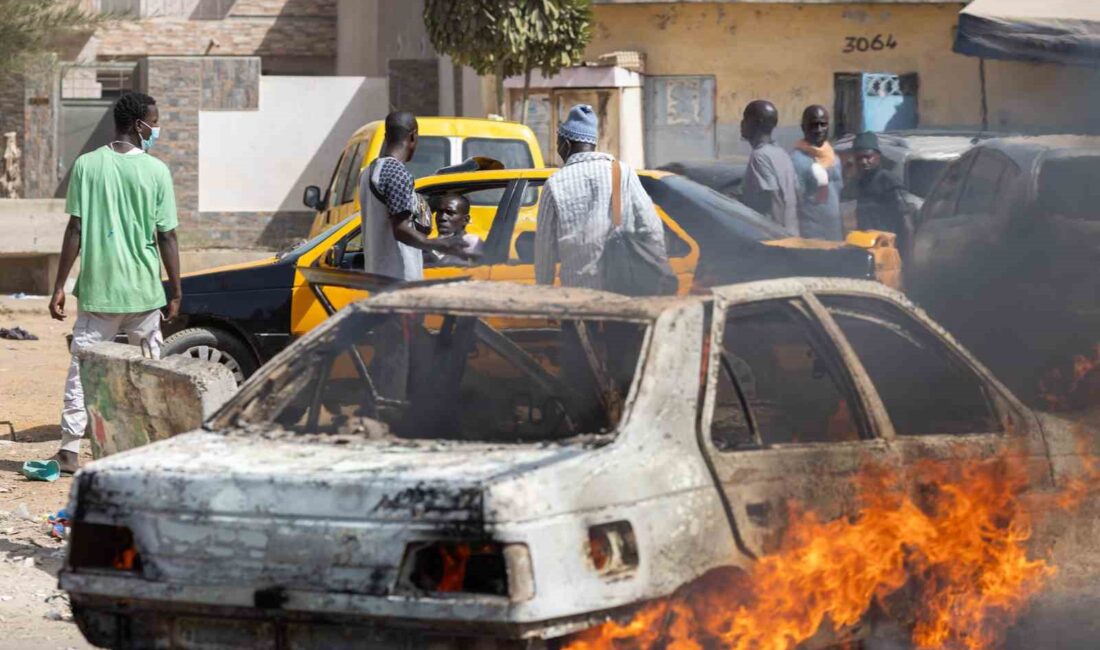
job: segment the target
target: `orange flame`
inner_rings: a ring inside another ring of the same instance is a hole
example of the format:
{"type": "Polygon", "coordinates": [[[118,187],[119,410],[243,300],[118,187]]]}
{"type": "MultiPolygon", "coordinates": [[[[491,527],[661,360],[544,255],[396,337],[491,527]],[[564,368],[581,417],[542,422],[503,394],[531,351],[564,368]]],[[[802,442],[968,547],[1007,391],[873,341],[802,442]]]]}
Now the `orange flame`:
{"type": "Polygon", "coordinates": [[[471,549],[469,544],[438,545],[443,564],[443,574],[439,581],[436,590],[445,593],[461,592],[464,585],[468,561],[471,555],[471,549]]]}
{"type": "Polygon", "coordinates": [[[1085,464],[1091,478],[1071,484],[1055,495],[1040,498],[1022,494],[1028,483],[1025,462],[1008,455],[953,471],[946,465],[927,461],[914,467],[913,476],[919,477],[919,496],[913,497],[898,474],[870,466],[856,479],[859,496],[859,511],[852,517],[823,522],[813,513],[792,506],[787,530],[777,551],[761,558],[744,570],[729,566],[709,572],[668,599],[648,604],[626,625],[612,621],[572,636],[564,650],[613,650],[660,648],[671,650],[733,649],[787,650],[829,629],[842,630],[863,620],[875,604],[900,620],[911,622],[912,640],[920,648],[986,649],[995,646],[1006,628],[1057,570],[1045,560],[1026,557],[1033,517],[1049,509],[1074,505],[1096,486],[1100,475],[1094,461],[1085,464]]]}
{"type": "Polygon", "coordinates": [[[1085,406],[1094,406],[1099,398],[1100,394],[1089,394],[1097,392],[1097,388],[1090,379],[1094,371],[1100,368],[1100,343],[1096,343],[1090,354],[1076,354],[1072,360],[1072,368],[1065,374],[1062,368],[1054,368],[1045,373],[1039,382],[1040,396],[1050,409],[1056,411],[1066,411],[1085,406]]]}
{"type": "Polygon", "coordinates": [[[138,555],[134,547],[130,546],[118,553],[112,561],[112,569],[129,571],[134,570],[138,555]]]}

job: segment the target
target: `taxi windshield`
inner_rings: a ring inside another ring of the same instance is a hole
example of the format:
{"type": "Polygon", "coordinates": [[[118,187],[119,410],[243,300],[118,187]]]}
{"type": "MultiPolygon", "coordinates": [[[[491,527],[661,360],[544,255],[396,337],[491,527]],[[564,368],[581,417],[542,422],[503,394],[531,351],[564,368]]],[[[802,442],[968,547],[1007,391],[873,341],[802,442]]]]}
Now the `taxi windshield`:
{"type": "Polygon", "coordinates": [[[293,433],[508,443],[564,440],[582,434],[609,434],[616,429],[635,376],[648,324],[624,320],[524,318],[409,311],[383,314],[350,313],[306,346],[250,383],[213,426],[273,428],[293,433]]]}

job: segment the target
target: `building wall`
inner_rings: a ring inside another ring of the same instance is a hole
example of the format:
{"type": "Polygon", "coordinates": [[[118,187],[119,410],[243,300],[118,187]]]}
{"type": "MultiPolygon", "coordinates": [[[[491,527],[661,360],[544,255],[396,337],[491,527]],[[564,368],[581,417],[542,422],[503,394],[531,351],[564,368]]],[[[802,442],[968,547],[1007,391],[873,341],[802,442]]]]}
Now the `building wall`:
{"type": "Polygon", "coordinates": [[[423,23],[424,0],[337,0],[336,72],[340,75],[390,78],[389,93],[392,110],[407,110],[426,115],[460,115],[474,117],[485,117],[480,79],[470,68],[463,68],[456,73],[450,59],[435,52],[423,23]]]}
{"type": "MultiPolygon", "coordinates": [[[[921,126],[973,126],[981,124],[979,60],[951,52],[958,13],[966,3],[924,1],[905,3],[888,1],[864,3],[814,2],[689,2],[665,3],[622,0],[599,0],[594,9],[593,39],[587,53],[589,58],[620,49],[645,52],[647,75],[712,74],[717,78],[716,109],[720,156],[745,151],[737,128],[744,105],[755,98],[768,98],[778,106],[781,116],[780,140],[789,146],[799,135],[798,123],[803,108],[817,102],[831,108],[834,100],[833,74],[844,72],[918,73],[919,79],[918,112],[921,126]],[[849,38],[873,39],[877,34],[898,44],[893,48],[862,52],[849,47],[849,38]]],[[[1100,130],[1100,116],[1094,107],[1100,98],[1100,70],[1002,61],[986,61],[989,128],[1003,130],[1094,132],[1100,130]]]]}
{"type": "Polygon", "coordinates": [[[167,56],[202,55],[229,56],[261,56],[265,58],[263,69],[281,73],[294,72],[305,74],[330,74],[335,71],[336,49],[336,0],[238,0],[225,18],[218,20],[193,20],[180,15],[151,12],[141,19],[120,21],[109,24],[98,30],[95,35],[97,53],[100,58],[135,59],[146,55],[167,56]]]}
{"type": "Polygon", "coordinates": [[[263,76],[259,84],[260,100],[258,110],[249,112],[201,112],[199,116],[199,211],[204,212],[254,212],[307,211],[300,201],[306,185],[326,186],[347,139],[368,121],[384,118],[387,111],[386,80],[381,78],[263,76]]]}
{"type": "Polygon", "coordinates": [[[712,74],[716,77],[716,111],[720,156],[742,151],[738,127],[744,105],[755,98],[769,98],[779,108],[783,137],[793,139],[804,107],[815,102],[831,107],[834,99],[834,72],[917,72],[920,76],[919,111],[923,125],[978,122],[977,60],[951,53],[955,17],[963,4],[761,4],[692,2],[663,4],[597,4],[592,41],[588,49],[589,58],[619,49],[645,52],[647,75],[712,74]],[[849,37],[873,38],[893,36],[898,46],[880,51],[846,52],[849,37]]]}

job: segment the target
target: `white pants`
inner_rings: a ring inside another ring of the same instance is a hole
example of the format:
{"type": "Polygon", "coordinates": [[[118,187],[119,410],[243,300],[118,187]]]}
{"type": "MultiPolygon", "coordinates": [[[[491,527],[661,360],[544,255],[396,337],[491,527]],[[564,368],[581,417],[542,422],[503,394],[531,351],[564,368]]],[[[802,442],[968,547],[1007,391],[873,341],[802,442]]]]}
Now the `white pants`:
{"type": "Polygon", "coordinates": [[[112,341],[119,332],[125,332],[130,344],[146,346],[154,358],[159,358],[163,341],[160,329],[161,314],[159,310],[140,313],[103,313],[79,311],[74,327],[71,351],[72,355],[70,367],[65,386],[62,414],[62,433],[61,450],[80,453],[80,440],[84,437],[88,418],[85,406],[84,394],[80,378],[77,351],[103,341],[112,341]]]}

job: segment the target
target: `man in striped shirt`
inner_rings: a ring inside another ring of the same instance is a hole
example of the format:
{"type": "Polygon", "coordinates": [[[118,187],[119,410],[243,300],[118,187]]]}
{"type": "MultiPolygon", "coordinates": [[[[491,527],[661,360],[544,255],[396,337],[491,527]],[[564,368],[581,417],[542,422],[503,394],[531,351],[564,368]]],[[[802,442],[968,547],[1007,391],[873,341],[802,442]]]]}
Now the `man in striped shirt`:
{"type": "Polygon", "coordinates": [[[611,164],[621,164],[622,225],[633,236],[652,240],[654,248],[665,254],[663,226],[651,200],[644,190],[635,171],[608,154],[597,152],[598,120],[590,105],[577,105],[570,110],[568,118],[558,129],[558,153],[565,165],[546,182],[539,204],[535,249],[536,282],[540,284],[554,284],[556,266],[560,261],[560,282],[562,286],[601,289],[600,258],[613,227],[610,212],[612,175],[611,164]]]}

